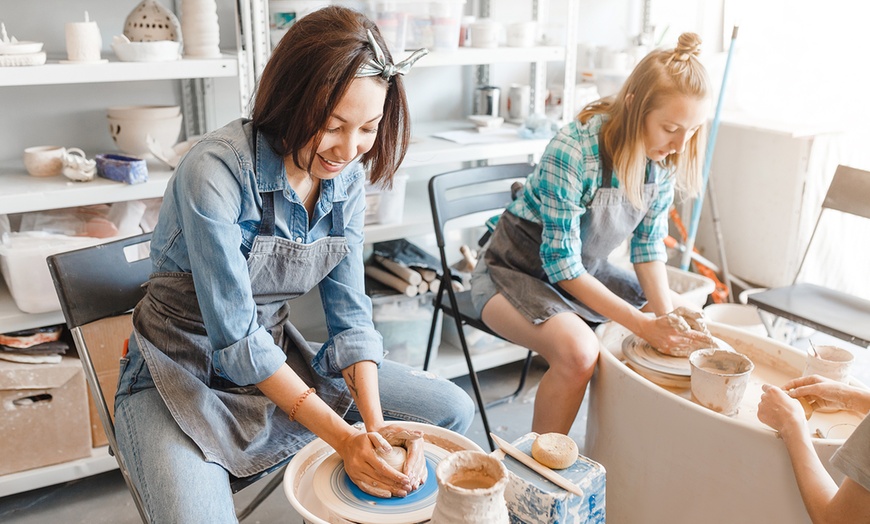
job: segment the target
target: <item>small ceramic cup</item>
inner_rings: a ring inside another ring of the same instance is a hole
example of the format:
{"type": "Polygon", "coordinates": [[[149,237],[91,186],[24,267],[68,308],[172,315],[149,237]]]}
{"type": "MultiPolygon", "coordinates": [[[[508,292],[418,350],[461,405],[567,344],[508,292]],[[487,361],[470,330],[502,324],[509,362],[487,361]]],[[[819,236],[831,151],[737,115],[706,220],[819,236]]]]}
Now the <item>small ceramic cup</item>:
{"type": "Polygon", "coordinates": [[[482,19],[474,23],[470,24],[471,40],[472,47],[481,48],[494,48],[499,46],[503,31],[503,27],[501,23],[490,19],[482,19]]]}
{"type": "Polygon", "coordinates": [[[737,352],[718,349],[702,349],[693,352],[689,357],[691,369],[691,393],[696,402],[707,408],[730,417],[736,414],[745,393],[754,364],[748,357],[737,352]]]}
{"type": "Polygon", "coordinates": [[[81,62],[99,62],[101,58],[102,37],[100,31],[96,22],[90,21],[84,22],[68,22],[65,26],[65,32],[68,61],[81,62]]]}
{"type": "Polygon", "coordinates": [[[834,346],[824,345],[819,346],[815,346],[816,354],[809,353],[807,357],[804,376],[815,375],[819,375],[837,381],[845,383],[849,381],[849,376],[854,359],[854,355],[845,349],[834,346]]]}
{"type": "Polygon", "coordinates": [[[63,159],[66,152],[66,148],[59,146],[36,146],[25,148],[23,156],[24,166],[30,175],[38,177],[44,177],[60,175],[63,168],[63,159]]]}

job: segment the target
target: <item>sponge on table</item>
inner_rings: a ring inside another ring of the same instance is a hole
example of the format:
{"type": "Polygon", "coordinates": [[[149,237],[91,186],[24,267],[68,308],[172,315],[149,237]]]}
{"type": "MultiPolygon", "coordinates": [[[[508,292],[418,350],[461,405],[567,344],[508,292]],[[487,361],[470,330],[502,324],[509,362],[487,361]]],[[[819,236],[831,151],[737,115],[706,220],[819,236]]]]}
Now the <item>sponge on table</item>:
{"type": "Polygon", "coordinates": [[[532,457],[540,463],[552,469],[563,469],[573,465],[577,459],[579,454],[579,450],[577,445],[572,438],[566,435],[557,433],[547,433],[538,436],[532,444],[532,457]]]}

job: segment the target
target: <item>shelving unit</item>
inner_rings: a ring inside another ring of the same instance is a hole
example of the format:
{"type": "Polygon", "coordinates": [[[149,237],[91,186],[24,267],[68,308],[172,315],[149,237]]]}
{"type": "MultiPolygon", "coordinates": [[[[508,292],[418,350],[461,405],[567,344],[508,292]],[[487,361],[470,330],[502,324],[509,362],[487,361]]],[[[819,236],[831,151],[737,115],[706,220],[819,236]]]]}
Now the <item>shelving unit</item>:
{"type": "MultiPolygon", "coordinates": [[[[239,40],[237,54],[228,53],[217,59],[151,63],[118,62],[110,55],[108,64],[92,65],[61,64],[54,60],[43,66],[0,68],[0,87],[63,85],[92,83],[97,84],[160,80],[182,80],[238,77],[241,101],[246,101],[254,74],[263,69],[264,49],[268,49],[268,31],[255,30],[265,22],[265,0],[246,0],[237,3],[239,40]]],[[[172,172],[149,160],[149,182],[133,186],[98,178],[92,182],[76,183],[62,177],[42,178],[29,177],[20,161],[0,164],[0,214],[15,213],[159,197],[163,195],[172,172]]],[[[442,164],[492,160],[540,154],[549,140],[509,139],[493,143],[462,145],[430,136],[439,131],[474,128],[468,122],[443,121],[417,125],[403,168],[415,168],[442,164]]],[[[565,46],[483,49],[461,48],[454,52],[433,52],[417,64],[417,68],[452,66],[483,66],[502,63],[527,63],[543,65],[547,62],[566,62],[566,88],[574,84],[573,54],[570,50],[573,40],[569,37],[565,46]]],[[[0,477],[0,497],[115,469],[116,464],[104,448],[96,448],[92,457],[0,477]]],[[[365,231],[367,243],[431,233],[432,226],[425,180],[412,178],[408,185],[402,223],[367,226],[365,231]]],[[[38,314],[23,313],[14,304],[4,282],[0,278],[0,333],[64,323],[61,311],[38,314]]],[[[505,343],[473,357],[476,369],[482,370],[524,358],[527,349],[505,343]]],[[[432,370],[448,378],[464,375],[468,371],[459,349],[442,344],[432,370]]],[[[538,67],[534,76],[539,84],[544,68],[538,67]]],[[[546,0],[535,0],[535,15],[539,15],[538,5],[546,0]]],[[[478,226],[481,220],[467,225],[478,226]]]]}

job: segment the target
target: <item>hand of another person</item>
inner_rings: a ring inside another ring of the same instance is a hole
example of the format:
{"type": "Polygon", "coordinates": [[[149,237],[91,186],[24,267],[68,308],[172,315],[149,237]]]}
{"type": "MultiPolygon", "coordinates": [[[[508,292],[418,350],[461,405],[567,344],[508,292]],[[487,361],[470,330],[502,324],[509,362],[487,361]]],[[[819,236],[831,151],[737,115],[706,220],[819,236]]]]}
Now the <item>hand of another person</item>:
{"type": "Polygon", "coordinates": [[[382,435],[376,432],[358,432],[346,439],[338,452],[344,461],[345,470],[352,481],[363,491],[371,495],[383,498],[389,498],[393,496],[404,497],[413,489],[409,477],[397,471],[385,463],[378,455],[378,449],[383,453],[389,452],[391,446],[382,435]]]}
{"type": "Polygon", "coordinates": [[[427,479],[427,472],[423,447],[424,441],[422,431],[410,430],[397,425],[385,425],[377,430],[391,446],[403,446],[407,451],[407,455],[404,467],[402,472],[410,479],[411,487],[411,491],[419,488],[427,479]]]}
{"type": "Polygon", "coordinates": [[[760,421],[774,429],[781,435],[796,431],[806,431],[806,422],[804,410],[800,403],[795,399],[791,398],[783,389],[769,384],[765,384],[761,386],[763,392],[758,407],[757,416],[760,421]]]}
{"type": "Polygon", "coordinates": [[[803,398],[817,409],[829,409],[834,410],[843,409],[860,411],[859,407],[855,405],[856,395],[855,388],[840,382],[816,375],[813,375],[794,379],[781,386],[792,398],[803,398]]]}
{"type": "Polygon", "coordinates": [[[639,335],[658,351],[671,356],[686,356],[698,349],[716,347],[716,344],[706,327],[702,314],[685,308],[678,308],[672,312],[650,320],[639,335]]]}

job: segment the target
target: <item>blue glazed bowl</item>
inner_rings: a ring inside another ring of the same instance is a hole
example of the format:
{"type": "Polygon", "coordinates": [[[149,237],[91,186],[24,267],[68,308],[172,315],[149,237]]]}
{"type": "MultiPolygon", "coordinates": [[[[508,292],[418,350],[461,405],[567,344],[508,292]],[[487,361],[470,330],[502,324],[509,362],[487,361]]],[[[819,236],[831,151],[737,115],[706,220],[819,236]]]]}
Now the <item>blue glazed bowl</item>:
{"type": "Polygon", "coordinates": [[[99,154],[95,156],[97,167],[97,172],[99,176],[109,179],[130,184],[145,183],[148,179],[148,175],[147,166],[145,160],[137,157],[118,154],[99,154]]]}

